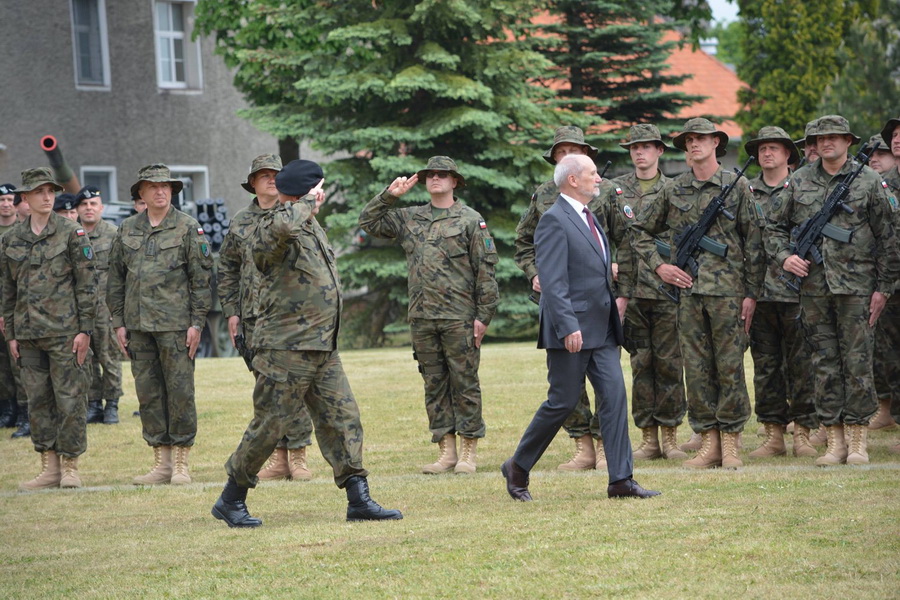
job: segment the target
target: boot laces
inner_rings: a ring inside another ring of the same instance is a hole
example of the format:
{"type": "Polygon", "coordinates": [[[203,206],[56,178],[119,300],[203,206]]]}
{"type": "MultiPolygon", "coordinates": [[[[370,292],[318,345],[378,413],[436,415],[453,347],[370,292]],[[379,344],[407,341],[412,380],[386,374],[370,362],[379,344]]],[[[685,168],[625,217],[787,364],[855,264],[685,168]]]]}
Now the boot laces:
{"type": "Polygon", "coordinates": [[[181,474],[186,474],[187,470],[186,457],[186,448],[177,446],[174,449],[175,454],[174,461],[174,473],[181,474]]]}
{"type": "Polygon", "coordinates": [[[307,464],[305,454],[302,449],[298,449],[289,451],[290,459],[290,463],[292,467],[297,468],[303,469],[307,469],[307,464]]]}
{"type": "Polygon", "coordinates": [[[723,453],[728,455],[733,456],[737,455],[736,440],[736,436],[728,433],[722,433],[721,437],[722,441],[723,453]]]}

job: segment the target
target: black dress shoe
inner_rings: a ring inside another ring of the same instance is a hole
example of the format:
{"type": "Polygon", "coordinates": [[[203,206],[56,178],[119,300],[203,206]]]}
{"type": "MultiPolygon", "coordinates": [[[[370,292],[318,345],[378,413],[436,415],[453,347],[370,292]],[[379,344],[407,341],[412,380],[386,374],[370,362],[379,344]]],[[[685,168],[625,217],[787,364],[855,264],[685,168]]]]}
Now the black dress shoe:
{"type": "Polygon", "coordinates": [[[612,483],[608,485],[608,498],[625,498],[629,497],[640,498],[649,498],[655,496],[661,495],[661,492],[644,489],[633,478],[629,478],[612,483]]]}
{"type": "Polygon", "coordinates": [[[506,485],[509,495],[515,500],[526,502],[533,501],[528,488],[530,478],[528,473],[522,469],[510,457],[501,467],[501,472],[506,480],[506,485]]]}
{"type": "Polygon", "coordinates": [[[248,511],[244,500],[226,501],[220,496],[212,508],[211,513],[215,518],[225,521],[228,526],[232,528],[254,528],[262,525],[262,520],[251,516],[248,511]]]}

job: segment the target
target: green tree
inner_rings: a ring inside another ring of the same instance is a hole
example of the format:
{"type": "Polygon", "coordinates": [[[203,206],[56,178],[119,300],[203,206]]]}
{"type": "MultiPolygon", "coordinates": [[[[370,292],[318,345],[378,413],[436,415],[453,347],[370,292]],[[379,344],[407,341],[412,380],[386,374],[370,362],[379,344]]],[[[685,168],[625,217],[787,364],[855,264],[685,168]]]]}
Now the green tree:
{"type": "Polygon", "coordinates": [[[735,66],[741,64],[744,60],[742,50],[742,41],[746,34],[744,22],[737,20],[726,24],[718,23],[708,31],[708,36],[717,40],[717,51],[716,58],[727,65],[735,66]]]}

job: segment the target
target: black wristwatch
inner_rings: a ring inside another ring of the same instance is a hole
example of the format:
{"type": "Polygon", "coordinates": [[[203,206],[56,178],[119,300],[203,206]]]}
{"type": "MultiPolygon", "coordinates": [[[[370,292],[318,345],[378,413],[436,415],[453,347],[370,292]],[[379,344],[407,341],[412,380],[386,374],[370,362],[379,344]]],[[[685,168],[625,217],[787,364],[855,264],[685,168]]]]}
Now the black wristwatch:
{"type": "Polygon", "coordinates": [[[83,330],[79,332],[90,336],[92,336],[93,333],[92,330],[83,330]]]}

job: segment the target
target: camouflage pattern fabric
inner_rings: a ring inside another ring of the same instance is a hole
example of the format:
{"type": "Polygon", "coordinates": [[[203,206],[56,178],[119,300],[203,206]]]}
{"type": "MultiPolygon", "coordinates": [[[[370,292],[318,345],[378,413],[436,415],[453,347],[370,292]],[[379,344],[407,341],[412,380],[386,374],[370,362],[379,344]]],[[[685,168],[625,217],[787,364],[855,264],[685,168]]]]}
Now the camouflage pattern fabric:
{"type": "Polygon", "coordinates": [[[96,275],[97,297],[96,315],[94,334],[91,339],[91,348],[94,355],[91,365],[91,383],[88,396],[90,400],[118,400],[122,395],[122,370],[119,350],[106,299],[109,265],[109,255],[117,231],[117,227],[101,219],[88,235],[93,249],[96,275]]]}
{"type": "Polygon", "coordinates": [[[155,332],[144,332],[137,330],[128,330],[132,374],[135,379],[135,390],[138,397],[143,436],[149,446],[192,446],[197,432],[197,421],[194,384],[194,361],[189,358],[185,343],[187,331],[155,332]]]}
{"type": "MultiPolygon", "coordinates": [[[[0,332],[0,390],[1,398],[5,399],[11,402],[15,402],[21,409],[27,406],[27,397],[22,386],[19,367],[15,359],[9,354],[8,345],[5,336],[0,332]]],[[[18,223],[14,223],[11,225],[0,225],[0,237],[1,237],[18,223]]],[[[0,277],[0,285],[2,285],[2,277],[0,277]]],[[[2,248],[2,241],[0,241],[0,248],[2,248]]],[[[0,298],[2,298],[2,292],[0,292],[0,298]]]]}
{"type": "MultiPolygon", "coordinates": [[[[896,420],[900,421],[900,277],[895,282],[894,291],[876,325],[875,337],[874,374],[876,391],[879,399],[892,399],[892,414],[896,420]]],[[[891,206],[895,233],[900,241],[900,207],[897,202],[900,198],[900,171],[895,167],[884,176],[888,187],[889,202],[891,206]]],[[[900,249],[895,249],[894,258],[900,262],[900,249]]]]}
{"type": "Polygon", "coordinates": [[[71,350],[75,335],[59,337],[19,340],[22,383],[29,390],[28,403],[32,442],[36,451],[41,452],[52,450],[69,457],[78,457],[87,450],[86,421],[90,352],[84,364],[79,366],[71,350]]]}
{"type": "Polygon", "coordinates": [[[446,433],[454,433],[469,438],[482,438],[485,434],[485,425],[482,415],[482,400],[479,380],[477,375],[480,361],[480,349],[475,347],[473,322],[469,321],[441,319],[410,319],[410,326],[414,358],[419,362],[419,370],[424,380],[425,406],[433,443],[437,443],[446,433]]]}

